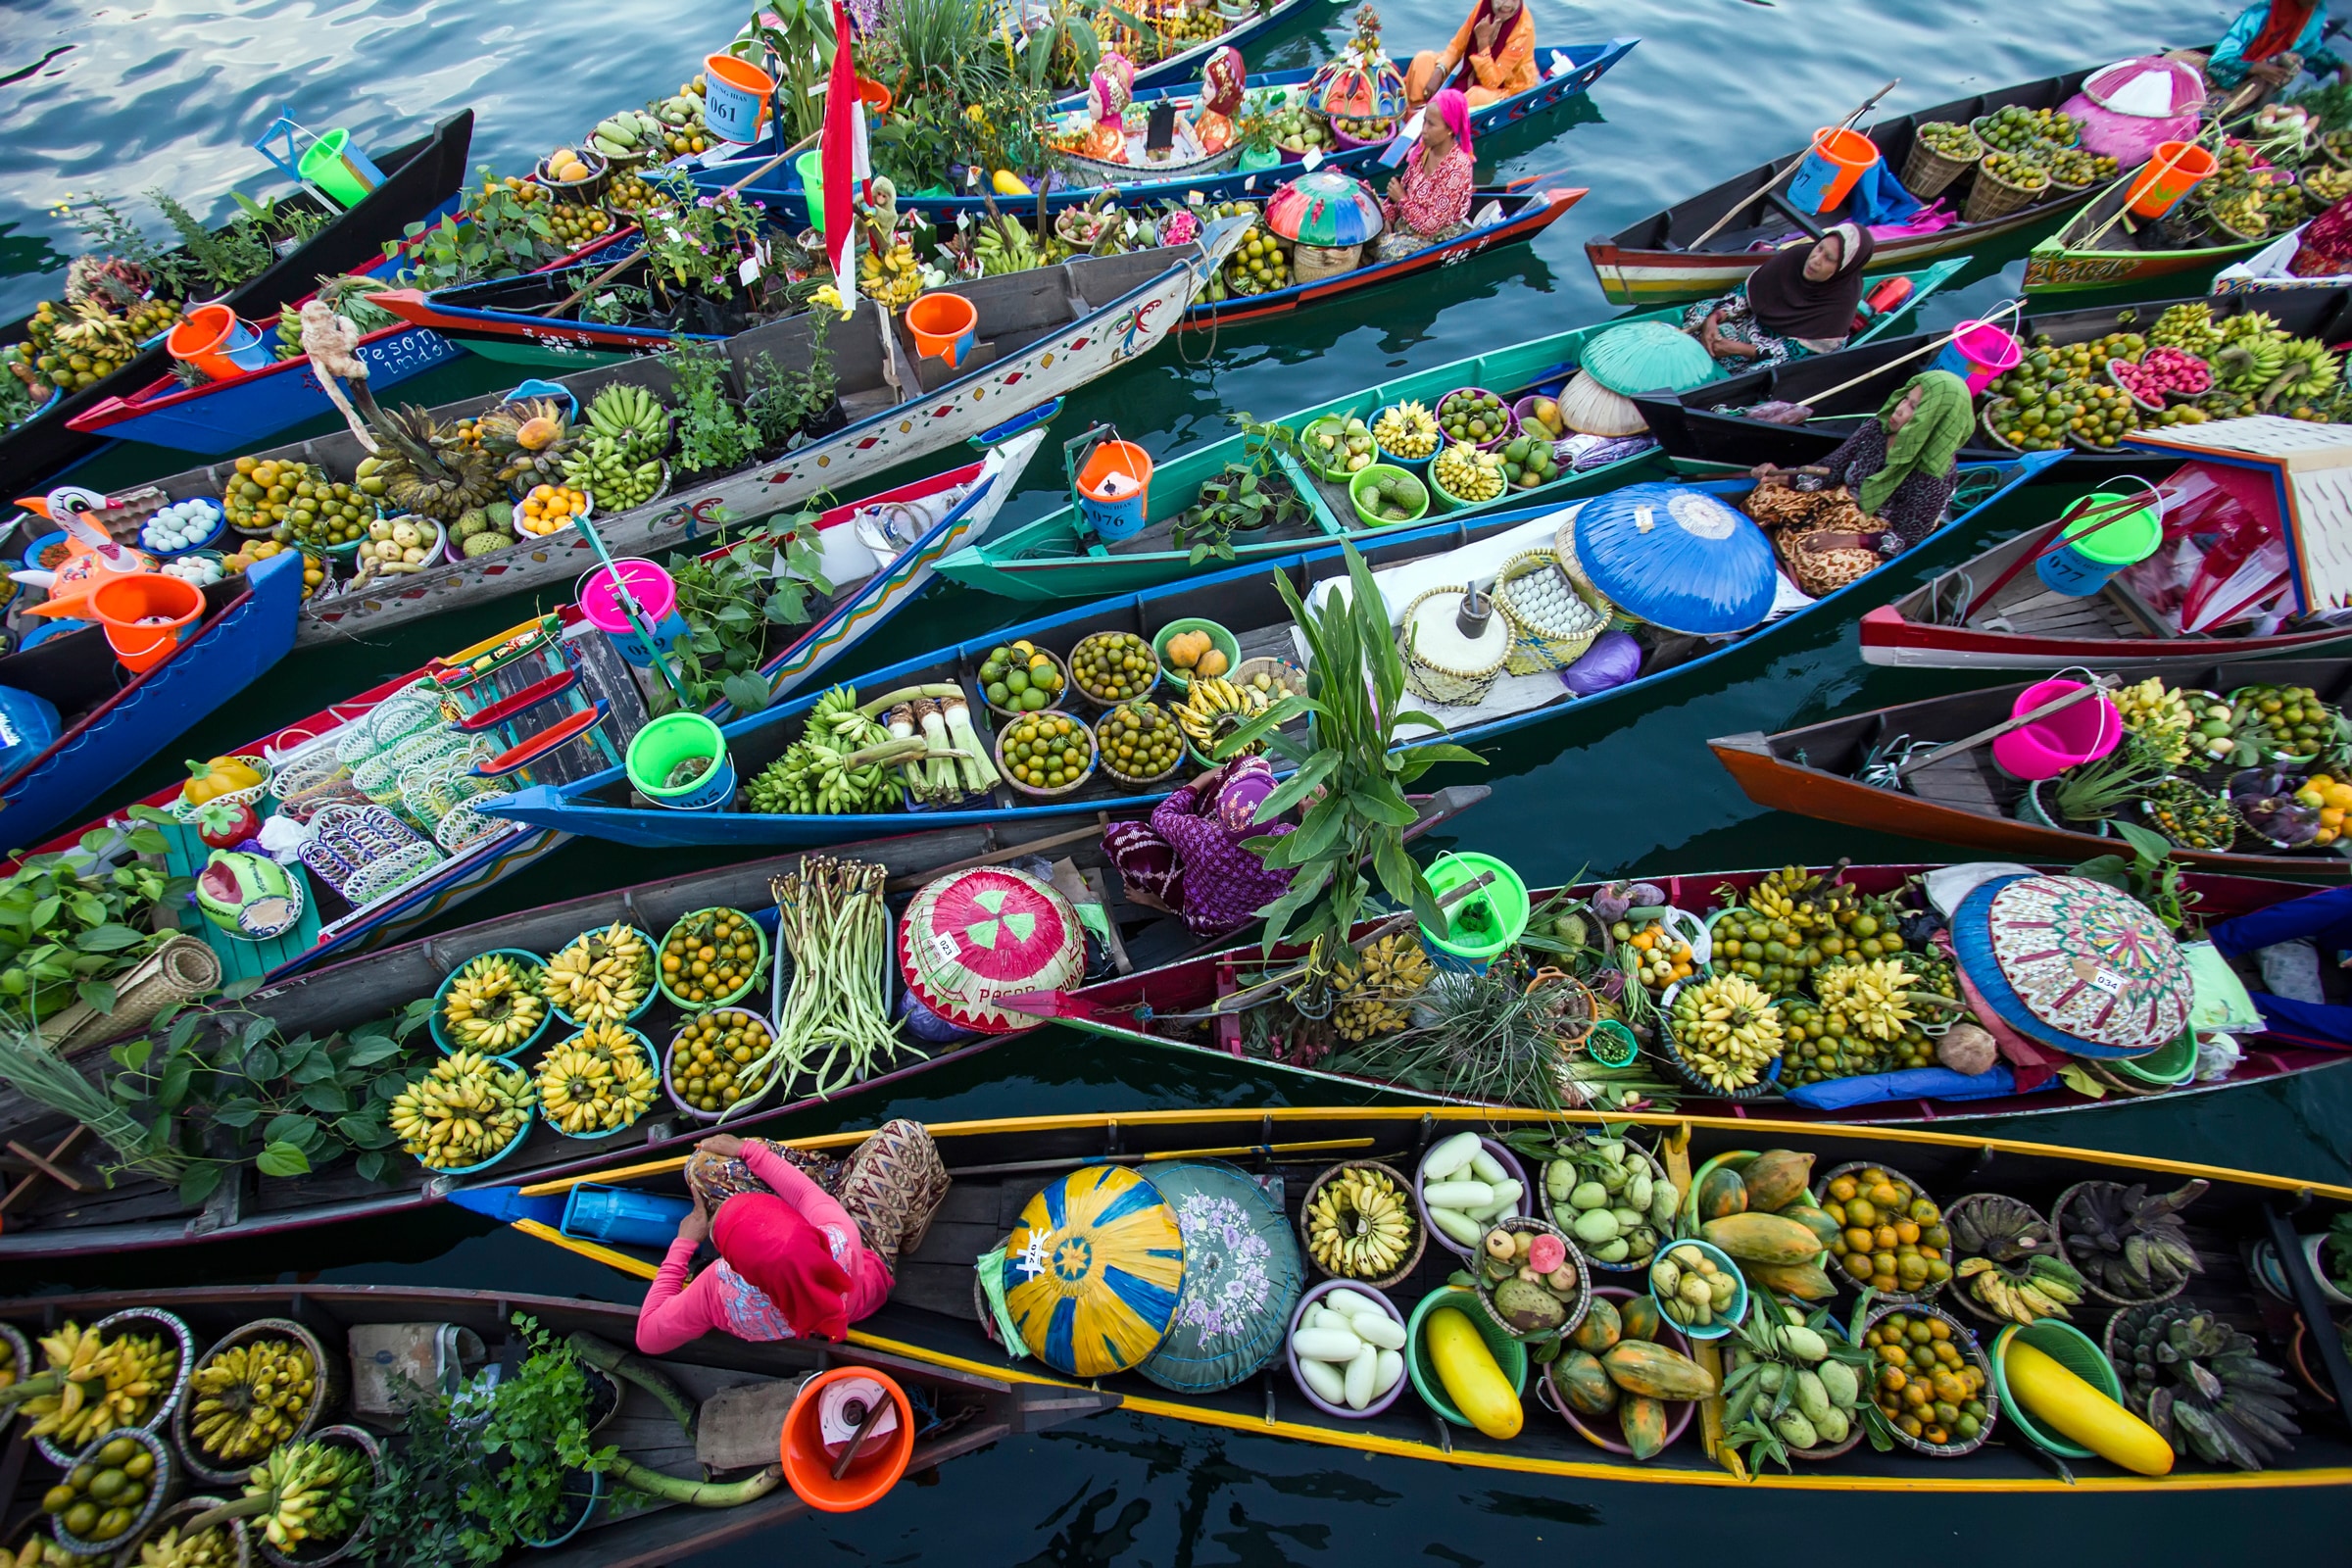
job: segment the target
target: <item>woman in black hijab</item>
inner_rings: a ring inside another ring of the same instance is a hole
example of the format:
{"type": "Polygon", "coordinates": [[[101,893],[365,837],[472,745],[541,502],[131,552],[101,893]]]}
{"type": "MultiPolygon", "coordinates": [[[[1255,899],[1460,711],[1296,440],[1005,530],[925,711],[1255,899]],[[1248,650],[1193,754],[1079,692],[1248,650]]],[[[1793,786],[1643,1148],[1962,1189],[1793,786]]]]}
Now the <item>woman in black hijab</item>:
{"type": "Polygon", "coordinates": [[[1843,223],[1828,230],[1820,240],[1776,250],[1735,292],[1688,307],[1683,323],[1723,367],[1733,371],[1777,365],[1808,353],[1826,353],[1844,345],[1865,288],[1864,271],[1876,246],[1871,235],[1857,224],[1843,223]]]}

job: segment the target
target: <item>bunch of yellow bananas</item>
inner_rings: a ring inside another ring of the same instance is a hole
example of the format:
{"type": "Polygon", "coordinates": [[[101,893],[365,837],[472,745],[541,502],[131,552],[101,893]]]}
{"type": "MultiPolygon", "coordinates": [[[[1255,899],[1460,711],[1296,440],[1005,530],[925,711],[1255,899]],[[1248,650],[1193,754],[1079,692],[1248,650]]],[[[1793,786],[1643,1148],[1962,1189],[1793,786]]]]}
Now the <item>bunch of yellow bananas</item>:
{"type": "Polygon", "coordinates": [[[1363,952],[1358,968],[1339,970],[1332,985],[1341,998],[1332,1015],[1333,1027],[1344,1040],[1358,1041],[1403,1029],[1411,1019],[1405,1003],[1427,986],[1435,971],[1417,937],[1406,933],[1382,937],[1363,952]]]}
{"type": "Polygon", "coordinates": [[[1306,1210],[1310,1255],[1327,1272],[1337,1277],[1369,1280],[1393,1273],[1409,1253],[1415,1238],[1415,1224],[1407,1200],[1395,1181],[1379,1170],[1360,1167],[1347,1169],[1324,1185],[1306,1210]]]}
{"type": "Polygon", "coordinates": [[[1977,1300],[1993,1312],[2026,1325],[2046,1317],[2069,1318],[2069,1308],[2084,1299],[2083,1277],[2067,1262],[2047,1255],[2029,1258],[2021,1270],[2012,1271],[1984,1256],[1962,1259],[1956,1271],[1977,1300]]]}
{"type": "Polygon", "coordinates": [[[170,1528],[142,1543],[139,1548],[138,1568],[234,1568],[239,1559],[233,1536],[228,1529],[217,1526],[200,1531],[183,1531],[177,1527],[170,1528]]]}
{"type": "Polygon", "coordinates": [[[546,1118],[572,1135],[613,1131],[629,1126],[653,1104],[660,1079],[633,1032],[619,1025],[597,1025],[555,1047],[537,1068],[538,1095],[546,1118]]]}
{"type": "Polygon", "coordinates": [[[38,1342],[47,1361],[43,1373],[0,1389],[0,1402],[18,1404],[32,1420],[30,1436],[54,1438],[61,1447],[77,1448],[108,1430],[141,1425],[171,1387],[177,1370],[178,1349],[159,1336],[119,1335],[111,1340],[72,1322],[38,1342]]]}
{"type": "Polygon", "coordinates": [[[308,1541],[330,1541],[347,1534],[363,1515],[373,1479],[367,1457],[354,1448],[314,1440],[279,1447],[250,1472],[243,1498],[198,1515],[188,1528],[193,1532],[233,1517],[260,1517],[269,1544],[284,1552],[308,1541]]]}
{"type": "Polygon", "coordinates": [[[259,1339],[230,1346],[197,1368],[190,1379],[195,1400],[191,1413],[190,1437],[208,1457],[247,1461],[291,1438],[315,1396],[317,1371],[309,1350],[298,1343],[282,1339],[259,1339]]]}
{"type": "Polygon", "coordinates": [[[448,1039],[463,1048],[497,1055],[525,1042],[545,1017],[546,1004],[537,993],[531,973],[507,955],[489,952],[469,960],[459,972],[442,1001],[442,1028],[448,1039]]]}
{"type": "Polygon", "coordinates": [[[1743,975],[1726,974],[1687,983],[1676,995],[1669,1023],[1685,1063],[1717,1088],[1729,1091],[1753,1086],[1782,1049],[1784,1027],[1772,996],[1743,975]]]}
{"type": "Polygon", "coordinates": [[[387,1118],[392,1131],[403,1140],[405,1150],[430,1169],[451,1169],[478,1164],[504,1149],[526,1124],[536,1097],[531,1078],[521,1070],[472,1052],[459,1052],[441,1059],[420,1079],[406,1088],[392,1101],[387,1118]]]}
{"type": "Polygon", "coordinates": [[[624,922],[581,934],[551,958],[539,981],[546,998],[568,1019],[583,1026],[620,1023],[630,1016],[650,994],[653,984],[654,955],[648,939],[624,922]]]}
{"type": "Polygon", "coordinates": [[[1921,984],[1900,959],[1879,958],[1865,962],[1828,965],[1814,971],[1814,987],[1822,1008],[1836,1020],[1841,1016],[1846,1029],[1882,1041],[1897,1039],[1914,1015],[1908,1004],[1908,995],[1921,984]]]}
{"type": "MultiPolygon", "coordinates": [[[[47,1535],[33,1534],[14,1549],[0,1544],[0,1568],[96,1568],[107,1560],[102,1556],[85,1556],[68,1551],[47,1535]]],[[[218,1568],[229,1568],[224,1560],[218,1568]]],[[[169,1563],[160,1568],[173,1568],[169,1563]]]]}

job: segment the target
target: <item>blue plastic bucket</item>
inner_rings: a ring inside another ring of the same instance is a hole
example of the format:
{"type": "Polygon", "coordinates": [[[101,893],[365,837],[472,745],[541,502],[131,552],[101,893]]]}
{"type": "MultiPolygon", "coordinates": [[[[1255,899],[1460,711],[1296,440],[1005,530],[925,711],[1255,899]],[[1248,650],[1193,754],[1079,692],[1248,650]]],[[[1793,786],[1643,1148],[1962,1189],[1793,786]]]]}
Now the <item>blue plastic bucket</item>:
{"type": "Polygon", "coordinates": [[[708,56],[705,63],[705,125],[719,140],[740,144],[756,142],[775,81],[764,71],[741,58],[724,53],[708,56]]]}
{"type": "Polygon", "coordinates": [[[1099,537],[1107,542],[1121,541],[1142,532],[1148,520],[1149,495],[1154,465],[1150,455],[1134,444],[1115,439],[1101,441],[1089,452],[1073,482],[1074,499],[1082,515],[1099,537]]]}
{"type": "Polygon", "coordinates": [[[684,1199],[597,1184],[582,1184],[569,1191],[558,1229],[563,1235],[609,1245],[664,1248],[675,1235],[680,1221],[691,1209],[691,1202],[684,1199]]]}
{"type": "Polygon", "coordinates": [[[2098,593],[2115,572],[2148,558],[2162,542],[2163,527],[2154,502],[2107,521],[2082,515],[2094,507],[2126,501],[2128,497],[2102,492],[2083,497],[2068,510],[2072,515],[2060,535],[2060,544],[2037,559],[2036,571],[2042,582],[2054,592],[2084,598],[2098,593]]]}

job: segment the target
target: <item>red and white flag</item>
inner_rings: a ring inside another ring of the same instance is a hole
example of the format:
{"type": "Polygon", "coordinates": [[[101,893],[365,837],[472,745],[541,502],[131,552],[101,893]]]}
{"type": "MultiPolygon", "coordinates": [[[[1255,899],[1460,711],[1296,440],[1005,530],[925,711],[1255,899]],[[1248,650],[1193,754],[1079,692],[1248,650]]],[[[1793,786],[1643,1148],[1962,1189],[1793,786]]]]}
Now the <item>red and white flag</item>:
{"type": "Polygon", "coordinates": [[[823,175],[823,226],[827,253],[834,269],[836,289],[845,303],[857,299],[857,269],[855,221],[856,198],[871,175],[865,120],[852,57],[852,27],[840,0],[832,0],[836,44],[826,90],[824,119],[820,136],[820,165],[823,175]]]}

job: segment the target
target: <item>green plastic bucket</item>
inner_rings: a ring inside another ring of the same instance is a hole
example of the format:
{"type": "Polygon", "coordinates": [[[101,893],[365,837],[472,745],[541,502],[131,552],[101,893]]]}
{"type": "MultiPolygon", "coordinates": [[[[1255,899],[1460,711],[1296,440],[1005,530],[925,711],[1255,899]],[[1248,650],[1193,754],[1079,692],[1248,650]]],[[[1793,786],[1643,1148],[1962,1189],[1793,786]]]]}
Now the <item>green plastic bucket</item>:
{"type": "Polygon", "coordinates": [[[1494,873],[1494,881],[1446,909],[1449,923],[1445,933],[1432,932],[1425,924],[1419,929],[1423,944],[1435,965],[1480,974],[1523,935],[1530,912],[1529,893],[1523,880],[1499,858],[1478,853],[1450,852],[1436,858],[1425,873],[1434,894],[1440,897],[1489,871],[1494,873]]]}
{"type": "Polygon", "coordinates": [[[664,714],[647,723],[630,743],[624,761],[631,785],[656,805],[677,809],[708,810],[722,808],[735,793],[736,776],[720,728],[701,713],[680,711],[664,714]],[[662,782],[677,765],[692,759],[712,759],[714,764],[684,785],[670,787],[662,782]]]}
{"type": "Polygon", "coordinates": [[[1427,1318],[1439,1307],[1451,1306],[1468,1318],[1516,1394],[1524,1397],[1528,1372],[1527,1348],[1525,1343],[1513,1337],[1480,1307],[1474,1292],[1458,1287],[1445,1287],[1424,1297],[1411,1313],[1407,1326],[1406,1370],[1414,1387],[1427,1405],[1446,1421],[1465,1428],[1473,1425],[1449,1398],[1434,1367],[1428,1364],[1423,1346],[1427,1318]]]}
{"type": "Polygon", "coordinates": [[[2029,1325],[2012,1325],[1998,1332],[1988,1351],[1994,1389],[2003,1413],[2038,1446],[2054,1454],[2071,1459],[2094,1458],[2092,1451],[2036,1426],[2006,1384],[2005,1357],[2008,1347],[2019,1340],[2043,1353],[2120,1404],[2124,1391],[2116,1371],[2097,1344],[2079,1330],[2055,1319],[2042,1319],[2029,1325]]]}
{"type": "Polygon", "coordinates": [[[1426,516],[1431,501],[1431,490],[1426,480],[1403,466],[1387,463],[1376,463],[1356,472],[1348,482],[1349,498],[1360,520],[1368,527],[1403,526],[1426,516]],[[1374,510],[1365,498],[1373,485],[1390,478],[1409,481],[1409,489],[1419,495],[1419,501],[1409,516],[1401,519],[1388,519],[1374,510]]]}
{"type": "Polygon", "coordinates": [[[334,127],[318,137],[301,156],[298,166],[300,176],[347,210],[359,205],[383,181],[383,172],[351,144],[348,130],[334,127]]]}
{"type": "Polygon", "coordinates": [[[2060,593],[2082,598],[2097,593],[2116,571],[2139,563],[2154,553],[2164,538],[2159,507],[2152,495],[2148,504],[2109,520],[2089,514],[2110,504],[2130,502],[2130,496],[2099,491],[2082,498],[2068,510],[2077,515],[2063,529],[2056,544],[2036,561],[2036,570],[2045,585],[2060,593]]]}
{"type": "Polygon", "coordinates": [[[2176,1087],[2188,1081],[2194,1073],[2198,1056],[2194,1027],[2184,1030],[2173,1040],[2151,1052],[2135,1057],[2111,1059],[2101,1064],[2119,1076],[2160,1087],[2176,1087]]]}
{"type": "Polygon", "coordinates": [[[810,227],[821,236],[825,230],[824,201],[825,195],[820,151],[812,150],[799,155],[794,162],[808,211],[810,227]]]}

